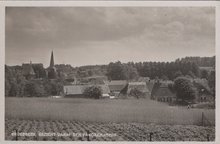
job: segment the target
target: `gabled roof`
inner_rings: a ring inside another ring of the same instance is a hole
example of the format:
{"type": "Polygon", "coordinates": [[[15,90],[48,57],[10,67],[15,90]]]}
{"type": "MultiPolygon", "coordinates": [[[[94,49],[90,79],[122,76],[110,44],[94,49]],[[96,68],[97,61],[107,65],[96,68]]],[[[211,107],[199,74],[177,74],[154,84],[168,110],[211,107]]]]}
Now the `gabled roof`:
{"type": "Polygon", "coordinates": [[[64,93],[67,95],[74,95],[83,94],[84,89],[83,85],[66,85],[62,88],[64,89],[64,93]]]}
{"type": "Polygon", "coordinates": [[[139,77],[138,80],[138,82],[146,82],[150,80],[150,78],[148,77],[139,77]]]}
{"type": "MultiPolygon", "coordinates": [[[[94,86],[92,85],[66,85],[62,88],[64,88],[64,93],[68,95],[76,95],[83,94],[84,90],[89,87],[94,86]]],[[[110,93],[109,87],[106,85],[95,85],[98,86],[101,88],[103,94],[107,94],[110,93]]]]}
{"type": "Polygon", "coordinates": [[[208,81],[205,79],[194,79],[194,84],[196,87],[198,91],[199,95],[202,94],[209,94],[207,95],[212,94],[212,92],[208,84],[208,81]]]}
{"type": "Polygon", "coordinates": [[[127,86],[127,81],[125,80],[113,80],[105,83],[109,84],[108,85],[110,90],[113,91],[120,91],[125,88],[126,84],[127,86]]]}
{"type": "Polygon", "coordinates": [[[32,64],[28,64],[26,63],[27,64],[22,64],[23,72],[24,75],[35,75],[35,73],[33,69],[32,64]]]}
{"type": "Polygon", "coordinates": [[[173,96],[174,98],[175,94],[169,89],[168,84],[169,86],[170,82],[168,83],[155,83],[155,84],[153,88],[152,94],[150,95],[157,97],[169,96],[173,96]]]}
{"type": "Polygon", "coordinates": [[[171,90],[167,87],[161,87],[159,88],[158,88],[154,95],[154,96],[158,97],[169,96],[175,96],[175,94],[171,92],[171,90]]]}
{"type": "Polygon", "coordinates": [[[147,81],[146,84],[149,90],[149,92],[152,92],[153,87],[155,83],[154,81],[147,81]]]}
{"type": "Polygon", "coordinates": [[[147,87],[146,83],[144,82],[129,82],[128,84],[128,88],[127,93],[130,93],[131,89],[137,88],[139,90],[145,93],[150,91],[149,90],[147,87]]]}

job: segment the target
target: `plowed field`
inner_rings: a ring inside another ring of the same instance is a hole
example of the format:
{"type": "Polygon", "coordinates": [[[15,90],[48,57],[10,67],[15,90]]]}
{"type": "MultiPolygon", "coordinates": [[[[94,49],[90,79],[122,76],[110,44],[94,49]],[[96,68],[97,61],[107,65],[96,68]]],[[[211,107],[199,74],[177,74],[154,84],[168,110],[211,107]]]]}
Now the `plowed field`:
{"type": "Polygon", "coordinates": [[[213,141],[215,138],[215,127],[206,127],[191,125],[160,125],[141,123],[106,123],[98,122],[66,121],[54,120],[56,121],[38,120],[30,120],[10,119],[6,119],[5,124],[5,140],[16,140],[21,141],[25,140],[44,141],[107,141],[150,141],[150,134],[152,141],[209,141],[207,140],[213,141]]]}

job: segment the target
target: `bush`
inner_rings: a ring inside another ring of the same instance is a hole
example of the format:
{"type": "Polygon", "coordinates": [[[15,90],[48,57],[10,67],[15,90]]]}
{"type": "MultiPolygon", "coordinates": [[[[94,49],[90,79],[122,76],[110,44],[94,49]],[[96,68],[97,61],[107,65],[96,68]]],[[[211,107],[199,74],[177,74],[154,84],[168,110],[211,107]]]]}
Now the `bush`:
{"type": "Polygon", "coordinates": [[[44,88],[40,85],[36,83],[32,82],[27,82],[25,85],[24,92],[25,90],[25,95],[31,97],[33,97],[38,96],[36,97],[40,96],[43,96],[44,94],[44,88]]]}
{"type": "Polygon", "coordinates": [[[129,95],[134,97],[138,99],[142,97],[144,97],[144,93],[138,89],[137,88],[133,88],[133,90],[132,88],[129,95]]]}
{"type": "Polygon", "coordinates": [[[100,87],[96,86],[90,86],[92,87],[88,87],[84,90],[83,94],[87,97],[89,98],[93,98],[97,99],[101,98],[102,94],[102,91],[100,87]]]}

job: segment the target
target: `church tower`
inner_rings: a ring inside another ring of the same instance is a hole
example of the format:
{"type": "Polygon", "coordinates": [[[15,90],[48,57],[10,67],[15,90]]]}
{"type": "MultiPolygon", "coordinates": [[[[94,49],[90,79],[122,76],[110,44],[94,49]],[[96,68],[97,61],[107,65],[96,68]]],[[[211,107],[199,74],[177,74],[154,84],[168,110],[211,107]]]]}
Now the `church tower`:
{"type": "Polygon", "coordinates": [[[50,66],[50,67],[54,67],[54,61],[53,50],[51,53],[50,66]]]}
{"type": "Polygon", "coordinates": [[[57,73],[56,68],[54,64],[54,58],[53,51],[51,52],[50,65],[47,69],[47,75],[49,79],[56,79],[57,77],[57,73]]]}

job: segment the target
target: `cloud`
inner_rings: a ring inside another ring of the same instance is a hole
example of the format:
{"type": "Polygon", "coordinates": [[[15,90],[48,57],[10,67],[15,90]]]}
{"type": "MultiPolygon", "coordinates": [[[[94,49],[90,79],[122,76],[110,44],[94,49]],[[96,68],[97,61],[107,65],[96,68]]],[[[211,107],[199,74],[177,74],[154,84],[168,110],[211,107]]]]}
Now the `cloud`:
{"type": "MultiPolygon", "coordinates": [[[[100,50],[105,56],[99,56],[99,61],[110,61],[121,55],[124,61],[131,59],[144,60],[149,57],[153,59],[163,59],[170,60],[183,55],[197,55],[199,50],[201,55],[208,54],[210,55],[215,53],[215,9],[211,7],[7,7],[6,12],[6,63],[12,61],[13,57],[25,57],[25,55],[33,57],[37,60],[39,56],[38,53],[47,52],[53,49],[62,52],[66,51],[76,57],[74,58],[68,58],[70,62],[78,58],[74,53],[81,53],[90,52],[87,62],[91,62],[93,57],[98,57],[100,50]],[[158,51],[164,52],[157,56],[158,51]],[[149,52],[152,54],[142,55],[149,52]],[[14,54],[16,51],[18,54],[14,54]],[[153,54],[155,56],[149,56],[153,54]]],[[[24,61],[17,58],[12,62],[19,61],[24,61]]],[[[60,57],[60,62],[63,57],[60,57]]],[[[85,61],[81,63],[87,63],[85,61]]]]}

